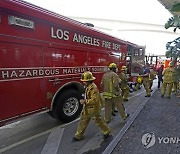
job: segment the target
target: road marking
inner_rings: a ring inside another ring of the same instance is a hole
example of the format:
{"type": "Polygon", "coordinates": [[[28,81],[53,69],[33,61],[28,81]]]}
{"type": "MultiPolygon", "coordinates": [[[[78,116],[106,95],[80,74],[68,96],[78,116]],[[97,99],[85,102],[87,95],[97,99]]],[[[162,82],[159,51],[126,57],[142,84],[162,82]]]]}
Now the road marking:
{"type": "Polygon", "coordinates": [[[54,131],[55,130],[59,128],[59,129],[63,129],[62,128],[58,126],[59,127],[56,127],[52,129],[46,131],[35,135],[28,138],[20,141],[8,146],[1,149],[0,148],[0,153],[4,152],[15,147],[27,142],[37,138],[41,136],[49,133],[54,131]]]}
{"type": "MultiPolygon", "coordinates": [[[[37,138],[41,136],[49,133],[52,132],[57,129],[63,129],[64,131],[64,128],[62,127],[68,126],[70,124],[75,122],[79,120],[81,118],[77,118],[77,119],[69,123],[64,124],[60,126],[55,127],[46,131],[35,135],[20,141],[5,147],[1,149],[0,148],[0,153],[4,152],[20,145],[27,142],[37,138]]],[[[4,126],[3,126],[4,128],[6,127],[4,126]]]]}
{"type": "Polygon", "coordinates": [[[41,154],[56,154],[58,151],[59,146],[63,135],[64,129],[65,128],[59,129],[61,128],[57,128],[57,129],[52,132],[51,132],[45,145],[41,152],[41,154]]]}

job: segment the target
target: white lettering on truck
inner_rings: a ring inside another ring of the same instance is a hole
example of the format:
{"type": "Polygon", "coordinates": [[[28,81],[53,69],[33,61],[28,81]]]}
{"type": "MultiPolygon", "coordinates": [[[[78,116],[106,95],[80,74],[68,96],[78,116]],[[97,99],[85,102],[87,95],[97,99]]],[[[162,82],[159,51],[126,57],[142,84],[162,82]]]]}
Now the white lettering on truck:
{"type": "Polygon", "coordinates": [[[49,77],[58,76],[71,75],[75,75],[79,74],[80,76],[83,72],[88,71],[90,71],[94,73],[103,73],[107,71],[107,67],[103,66],[91,66],[85,67],[81,66],[83,67],[47,67],[41,68],[43,67],[31,68],[0,68],[0,82],[7,81],[12,81],[18,79],[27,79],[34,78],[49,77]]]}
{"type": "Polygon", "coordinates": [[[51,37],[53,38],[63,40],[67,40],[65,41],[69,40],[69,31],[64,31],[60,29],[57,29],[55,32],[54,29],[55,28],[51,27],[51,37]]]}
{"type": "Polygon", "coordinates": [[[92,46],[96,46],[98,47],[100,46],[107,49],[111,49],[116,51],[120,51],[120,49],[121,45],[119,44],[114,43],[107,41],[101,40],[100,42],[100,39],[89,36],[76,33],[72,34],[70,34],[70,32],[66,30],[62,30],[61,28],[57,28],[57,29],[53,27],[51,27],[50,32],[51,38],[62,40],[68,41],[70,39],[70,35],[72,40],[72,41],[77,43],[84,44],[92,46]]]}
{"type": "Polygon", "coordinates": [[[23,70],[19,69],[18,71],[18,69],[14,70],[6,69],[8,70],[3,69],[5,70],[0,70],[0,79],[6,79],[21,78],[34,77],[41,76],[46,75],[44,76],[59,75],[60,73],[59,69],[27,69],[23,70]]]}
{"type": "Polygon", "coordinates": [[[88,36],[77,34],[75,33],[73,37],[73,42],[81,43],[82,44],[86,44],[94,46],[99,46],[100,44],[100,40],[96,38],[93,38],[88,36]]]}

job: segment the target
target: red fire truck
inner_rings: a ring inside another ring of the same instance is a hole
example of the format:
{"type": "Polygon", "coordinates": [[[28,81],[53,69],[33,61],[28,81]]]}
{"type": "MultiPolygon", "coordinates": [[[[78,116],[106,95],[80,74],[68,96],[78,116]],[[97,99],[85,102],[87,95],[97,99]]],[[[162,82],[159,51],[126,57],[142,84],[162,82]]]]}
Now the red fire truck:
{"type": "Polygon", "coordinates": [[[81,75],[85,70],[91,70],[96,78],[95,82],[99,86],[103,73],[107,70],[107,66],[112,62],[117,63],[119,68],[126,63],[127,42],[113,37],[89,27],[84,24],[25,2],[20,0],[1,0],[0,3],[0,123],[1,125],[8,121],[27,115],[43,111],[49,111],[53,117],[64,122],[68,122],[74,120],[79,114],[82,108],[79,101],[84,90],[83,86],[80,80],[81,75]]]}

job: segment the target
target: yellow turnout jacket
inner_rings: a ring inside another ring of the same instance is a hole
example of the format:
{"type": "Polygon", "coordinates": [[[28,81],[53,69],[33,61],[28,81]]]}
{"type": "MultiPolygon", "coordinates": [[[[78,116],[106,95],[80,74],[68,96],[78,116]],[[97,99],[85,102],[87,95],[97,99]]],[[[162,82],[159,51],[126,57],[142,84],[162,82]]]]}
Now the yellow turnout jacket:
{"type": "Polygon", "coordinates": [[[114,97],[120,97],[121,95],[121,90],[119,86],[119,85],[121,81],[117,74],[114,72],[110,70],[111,71],[106,72],[103,76],[102,78],[101,85],[103,91],[103,95],[105,99],[110,99],[114,97]]]}

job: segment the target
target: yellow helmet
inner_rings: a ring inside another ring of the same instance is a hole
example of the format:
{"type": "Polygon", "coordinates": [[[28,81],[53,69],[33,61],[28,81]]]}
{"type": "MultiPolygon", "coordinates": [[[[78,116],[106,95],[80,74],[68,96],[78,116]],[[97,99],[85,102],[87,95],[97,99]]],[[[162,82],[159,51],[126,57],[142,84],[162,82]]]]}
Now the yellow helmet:
{"type": "Polygon", "coordinates": [[[88,72],[84,72],[82,75],[80,80],[84,82],[88,81],[92,81],[96,79],[90,71],[86,71],[88,72]]]}
{"type": "Polygon", "coordinates": [[[127,67],[126,66],[122,66],[121,70],[127,70],[127,67]]]}
{"type": "Polygon", "coordinates": [[[143,81],[143,77],[139,76],[137,78],[137,83],[142,84],[143,81]]]}
{"type": "Polygon", "coordinates": [[[110,65],[109,63],[109,68],[115,68],[116,70],[117,66],[115,63],[111,63],[110,65]]]}

